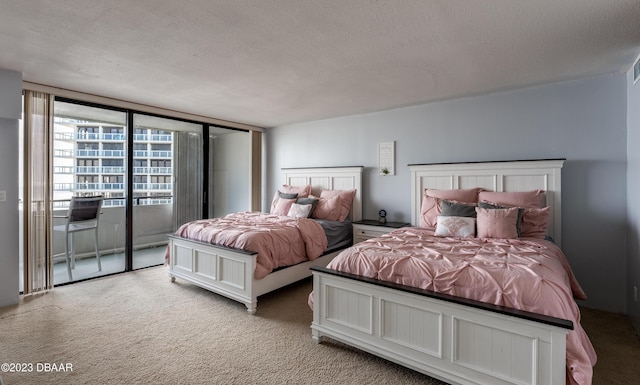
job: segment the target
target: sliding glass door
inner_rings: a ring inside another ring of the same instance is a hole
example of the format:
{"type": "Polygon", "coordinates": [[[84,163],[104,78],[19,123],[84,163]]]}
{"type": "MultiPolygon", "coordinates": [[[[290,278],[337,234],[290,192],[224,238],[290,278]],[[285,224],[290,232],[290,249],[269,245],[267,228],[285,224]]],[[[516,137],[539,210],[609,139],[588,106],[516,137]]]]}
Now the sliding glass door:
{"type": "Polygon", "coordinates": [[[53,178],[53,212],[54,285],[125,271],[163,264],[168,235],[184,222],[201,218],[203,211],[203,133],[206,127],[202,124],[77,103],[58,99],[54,105],[53,178]],[[93,231],[76,232],[68,231],[80,225],[69,224],[69,209],[72,198],[98,196],[103,198],[99,220],[97,240],[93,231]],[[72,268],[67,270],[67,255],[72,268]]]}
{"type": "Polygon", "coordinates": [[[61,101],[54,101],[53,154],[53,193],[52,200],[53,210],[52,245],[54,257],[53,279],[54,285],[125,271],[125,201],[127,166],[126,111],[110,109],[61,101]],[[89,223],[74,222],[74,216],[68,217],[71,200],[78,197],[103,197],[102,206],[97,219],[97,239],[94,231],[76,231],[89,223]],[[67,270],[67,256],[71,267],[67,270]]]}
{"type": "Polygon", "coordinates": [[[172,119],[139,114],[134,114],[133,119],[133,215],[132,226],[133,270],[164,263],[167,240],[167,234],[173,233],[181,223],[202,218],[203,196],[203,125],[172,119]]]}

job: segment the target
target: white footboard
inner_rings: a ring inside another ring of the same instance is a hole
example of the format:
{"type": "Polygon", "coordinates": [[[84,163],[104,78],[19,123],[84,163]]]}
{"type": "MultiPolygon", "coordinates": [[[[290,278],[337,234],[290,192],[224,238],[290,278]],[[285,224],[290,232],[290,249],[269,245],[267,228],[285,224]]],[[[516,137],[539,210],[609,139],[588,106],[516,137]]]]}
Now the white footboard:
{"type": "Polygon", "coordinates": [[[313,268],[314,312],[311,337],[318,343],[326,336],[450,383],[463,384],[564,384],[566,379],[566,335],[573,326],[570,321],[523,312],[442,295],[394,284],[381,284],[377,281],[322,268],[313,268]]]}
{"type": "Polygon", "coordinates": [[[249,313],[255,314],[257,301],[253,294],[253,277],[255,269],[257,253],[235,250],[169,236],[170,257],[169,274],[174,281],[176,277],[184,279],[199,286],[245,304],[249,313]]]}
{"type": "Polygon", "coordinates": [[[326,254],[314,260],[301,263],[275,271],[261,279],[255,279],[254,275],[256,264],[257,253],[236,249],[232,249],[173,236],[169,236],[170,257],[169,270],[169,275],[173,281],[179,278],[221,295],[235,300],[244,304],[250,314],[255,314],[257,306],[257,298],[262,295],[311,276],[311,267],[325,267],[340,251],[326,254]]]}

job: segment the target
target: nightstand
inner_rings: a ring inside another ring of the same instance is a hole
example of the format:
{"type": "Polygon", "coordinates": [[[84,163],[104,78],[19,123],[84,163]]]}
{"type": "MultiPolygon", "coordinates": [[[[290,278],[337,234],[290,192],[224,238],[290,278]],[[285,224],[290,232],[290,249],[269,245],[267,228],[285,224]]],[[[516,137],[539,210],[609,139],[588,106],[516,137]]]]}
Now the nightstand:
{"type": "Polygon", "coordinates": [[[372,238],[378,237],[399,228],[410,226],[410,223],[398,222],[391,222],[381,223],[376,220],[360,220],[352,223],[353,229],[353,244],[372,238]]]}

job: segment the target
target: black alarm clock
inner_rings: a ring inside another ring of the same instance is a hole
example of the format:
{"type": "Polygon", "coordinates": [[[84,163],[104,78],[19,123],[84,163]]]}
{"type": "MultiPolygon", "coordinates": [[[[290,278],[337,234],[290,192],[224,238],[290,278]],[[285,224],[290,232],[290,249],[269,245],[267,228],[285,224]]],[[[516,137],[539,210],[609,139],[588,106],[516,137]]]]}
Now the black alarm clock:
{"type": "Polygon", "coordinates": [[[379,223],[386,223],[386,218],[387,214],[386,210],[382,209],[378,212],[378,219],[379,223]]]}

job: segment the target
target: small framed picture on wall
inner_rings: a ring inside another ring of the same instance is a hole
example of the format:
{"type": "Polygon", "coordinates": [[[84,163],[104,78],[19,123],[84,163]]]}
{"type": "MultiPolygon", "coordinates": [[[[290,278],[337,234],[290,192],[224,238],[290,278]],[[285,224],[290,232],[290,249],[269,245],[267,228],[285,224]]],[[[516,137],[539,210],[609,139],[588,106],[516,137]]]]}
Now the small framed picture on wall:
{"type": "Polygon", "coordinates": [[[391,175],[395,175],[395,141],[391,141],[389,142],[379,142],[378,149],[378,156],[379,166],[378,164],[379,175],[384,176],[391,175]]]}

